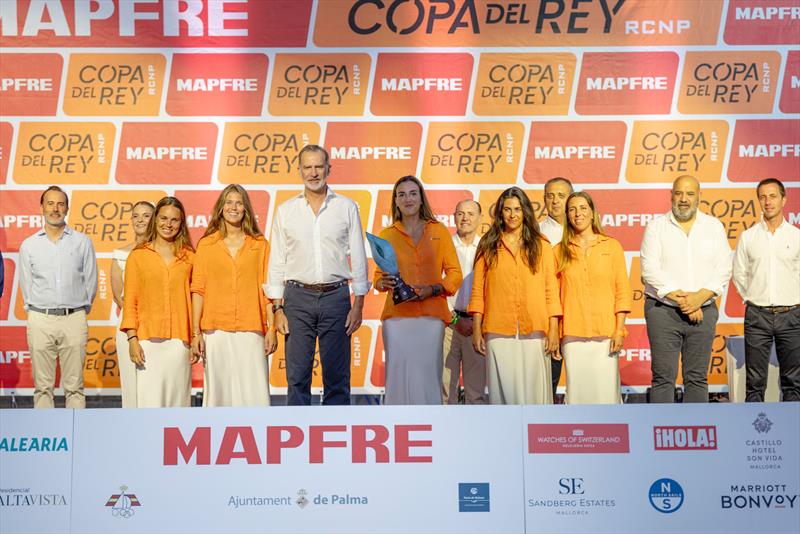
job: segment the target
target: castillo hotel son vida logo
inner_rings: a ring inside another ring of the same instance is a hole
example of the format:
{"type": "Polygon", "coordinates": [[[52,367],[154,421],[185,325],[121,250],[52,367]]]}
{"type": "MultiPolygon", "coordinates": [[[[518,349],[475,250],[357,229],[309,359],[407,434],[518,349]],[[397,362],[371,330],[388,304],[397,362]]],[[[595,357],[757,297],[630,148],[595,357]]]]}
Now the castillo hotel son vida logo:
{"type": "MultiPolygon", "coordinates": [[[[746,460],[750,470],[778,471],[783,469],[784,456],[786,447],[782,435],[764,412],[760,412],[752,424],[756,436],[746,438],[744,443],[746,450],[746,460]],[[768,434],[775,429],[772,435],[768,434]]],[[[796,437],[796,426],[792,431],[796,437]]],[[[795,438],[789,441],[794,442],[795,438]]]]}

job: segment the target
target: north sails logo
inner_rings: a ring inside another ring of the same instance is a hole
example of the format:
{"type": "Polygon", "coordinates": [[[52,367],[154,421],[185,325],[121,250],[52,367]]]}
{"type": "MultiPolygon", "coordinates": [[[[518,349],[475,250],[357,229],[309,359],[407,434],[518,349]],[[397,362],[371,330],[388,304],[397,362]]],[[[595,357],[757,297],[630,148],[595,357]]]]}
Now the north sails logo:
{"type": "Polygon", "coordinates": [[[136,495],[132,493],[126,493],[128,487],[125,485],[120,486],[121,493],[112,495],[104,506],[112,508],[112,516],[119,517],[129,518],[133,516],[135,512],[133,508],[142,506],[136,495]]]}
{"type": "Polygon", "coordinates": [[[758,417],[753,421],[752,425],[758,433],[768,433],[772,427],[773,423],[769,420],[764,412],[758,413],[758,417]]]}

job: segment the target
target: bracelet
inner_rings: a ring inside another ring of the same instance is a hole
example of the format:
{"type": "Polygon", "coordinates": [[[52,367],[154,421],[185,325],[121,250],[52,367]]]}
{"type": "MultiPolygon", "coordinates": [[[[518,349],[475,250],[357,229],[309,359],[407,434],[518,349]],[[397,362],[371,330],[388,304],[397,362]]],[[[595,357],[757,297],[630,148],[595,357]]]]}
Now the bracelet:
{"type": "Polygon", "coordinates": [[[138,336],[136,335],[128,337],[127,338],[128,342],[129,341],[133,339],[138,339],[138,336]]]}

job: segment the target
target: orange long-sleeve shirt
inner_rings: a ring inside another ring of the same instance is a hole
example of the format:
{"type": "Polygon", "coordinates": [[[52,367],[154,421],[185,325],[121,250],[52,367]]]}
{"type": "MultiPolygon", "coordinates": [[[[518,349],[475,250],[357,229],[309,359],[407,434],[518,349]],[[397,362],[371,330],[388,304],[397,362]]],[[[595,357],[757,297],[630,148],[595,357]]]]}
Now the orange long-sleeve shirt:
{"type": "MultiPolygon", "coordinates": [[[[630,312],[632,305],[632,294],[622,245],[615,239],[600,235],[594,244],[590,245],[584,254],[574,242],[569,245],[576,256],[558,276],[560,283],[560,298],[563,309],[562,336],[591,337],[612,337],[616,328],[616,312],[630,312]]],[[[562,244],[558,244],[554,252],[558,258],[562,244]]]]}
{"type": "Polygon", "coordinates": [[[244,242],[233,258],[220,233],[218,232],[204,238],[198,243],[191,283],[191,292],[203,296],[203,308],[200,324],[201,330],[248,331],[266,333],[265,326],[267,322],[267,299],[263,290],[266,279],[267,265],[269,254],[269,243],[264,237],[254,238],[247,235],[244,242]]]}
{"type": "Polygon", "coordinates": [[[521,250],[514,254],[502,239],[497,251],[497,259],[495,265],[488,270],[483,256],[476,259],[471,297],[467,312],[483,314],[482,332],[512,336],[517,334],[528,335],[537,332],[548,333],[550,317],[560,316],[562,312],[558,294],[558,284],[555,273],[555,260],[550,243],[545,239],[541,239],[541,252],[536,272],[534,275],[525,261],[521,250]]]}
{"type": "Polygon", "coordinates": [[[167,265],[159,254],[149,245],[133,250],[127,259],[124,286],[123,317],[120,326],[120,330],[136,329],[139,340],[155,338],[168,339],[180,339],[190,344],[191,320],[190,285],[194,253],[187,248],[167,265]]]}
{"type": "MultiPolygon", "coordinates": [[[[418,244],[414,245],[412,238],[407,234],[401,221],[381,230],[380,237],[390,242],[396,254],[401,277],[409,285],[428,285],[441,284],[444,290],[438,297],[431,297],[421,301],[408,301],[397,305],[393,303],[391,290],[387,294],[381,320],[396,317],[419,317],[426,316],[438,318],[445,322],[450,322],[451,316],[445,297],[455,294],[462,281],[462,275],[458,259],[451,235],[444,225],[435,221],[428,221],[423,228],[423,234],[418,244]]],[[[376,269],[374,277],[374,286],[383,274],[380,269],[376,269]]]]}

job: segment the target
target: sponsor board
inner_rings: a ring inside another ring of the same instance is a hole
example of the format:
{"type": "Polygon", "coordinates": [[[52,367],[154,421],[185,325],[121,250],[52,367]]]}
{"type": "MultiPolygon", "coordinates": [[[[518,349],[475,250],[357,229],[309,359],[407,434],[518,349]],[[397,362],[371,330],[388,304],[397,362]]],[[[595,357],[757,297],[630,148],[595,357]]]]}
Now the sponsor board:
{"type": "Polygon", "coordinates": [[[702,2],[638,2],[607,0],[577,3],[566,0],[522,0],[513,2],[481,0],[468,0],[461,2],[453,0],[419,0],[412,2],[405,0],[328,0],[318,3],[313,40],[317,46],[330,47],[373,46],[400,47],[412,46],[531,47],[581,46],[680,45],[715,44],[722,10],[722,0],[706,0],[702,2]]]}
{"type": "Polygon", "coordinates": [[[631,138],[626,169],[626,178],[633,183],[662,182],[671,183],[681,175],[690,174],[702,182],[720,182],[728,133],[728,122],[723,120],[699,120],[697,121],[635,121],[631,138]]]}
{"type": "Polygon", "coordinates": [[[275,184],[300,183],[298,152],[306,145],[319,143],[320,135],[320,125],[314,122],[291,123],[269,122],[226,122],[224,131],[218,167],[218,177],[221,183],[260,184],[275,184]]]}
{"type": "Polygon", "coordinates": [[[160,109],[161,97],[164,82],[166,58],[161,54],[70,54],[63,104],[64,114],[76,116],[97,116],[116,115],[131,116],[158,115],[160,109]]]}
{"type": "Polygon", "coordinates": [[[777,88],[777,83],[781,60],[780,54],[774,51],[696,52],[687,51],[685,58],[682,78],[678,99],[678,110],[685,114],[717,114],[772,113],[777,88]]]}
{"type": "Polygon", "coordinates": [[[524,54],[481,53],[473,97],[473,110],[476,115],[564,115],[568,113],[575,71],[576,57],[571,53],[524,54]]]}
{"type": "Polygon", "coordinates": [[[371,110],[374,115],[420,115],[424,116],[465,115],[473,65],[473,55],[466,53],[379,53],[378,57],[371,98],[371,110]]]}
{"type": "MultiPolygon", "coordinates": [[[[0,193],[0,236],[0,249],[5,253],[18,251],[21,244],[25,239],[41,229],[44,225],[44,219],[40,202],[42,191],[38,190],[14,190],[2,189],[0,193]]],[[[6,282],[6,288],[10,287],[6,282]]]]}
{"type": "Polygon", "coordinates": [[[359,115],[363,113],[370,73],[371,57],[367,54],[340,54],[276,54],[269,99],[269,111],[273,115],[306,116],[328,116],[359,115]]]}
{"type": "Polygon", "coordinates": [[[526,155],[523,178],[527,183],[544,184],[551,178],[559,176],[566,178],[573,183],[615,183],[619,181],[622,159],[627,131],[627,125],[621,121],[577,121],[549,122],[532,122],[528,148],[526,155]]]}
{"type": "Polygon", "coordinates": [[[21,122],[19,125],[13,174],[14,180],[18,183],[31,184],[96,184],[107,183],[115,144],[115,127],[113,123],[98,122],[21,122]]]}
{"type": "Polygon", "coordinates": [[[575,103],[575,111],[582,115],[649,114],[669,114],[671,106],[679,57],[675,52],[625,52],[621,53],[585,52],[583,56],[575,103]]]}
{"type": "Polygon", "coordinates": [[[790,50],[788,52],[783,74],[783,86],[781,92],[781,97],[779,107],[783,113],[800,113],[800,51],[790,50]]]}
{"type": "Polygon", "coordinates": [[[0,122],[0,184],[5,184],[7,179],[8,170],[13,136],[13,127],[11,123],[5,122],[0,122]]]}
{"type": "Polygon", "coordinates": [[[0,116],[31,116],[56,115],[58,107],[58,99],[62,73],[63,59],[60,54],[49,54],[3,53],[0,57],[0,116]]]}
{"type": "Polygon", "coordinates": [[[162,184],[166,181],[176,184],[208,184],[211,179],[217,136],[217,124],[209,122],[180,123],[176,122],[127,122],[123,124],[116,170],[117,182],[125,184],[162,184]]]}
{"type": "Polygon", "coordinates": [[[0,47],[149,47],[170,48],[193,47],[298,47],[306,45],[312,0],[288,0],[264,2],[243,2],[239,0],[217,0],[206,2],[153,2],[100,0],[93,2],[74,2],[67,0],[49,0],[45,2],[26,0],[0,2],[0,18],[2,22],[0,37],[0,47]]]}
{"type": "Polygon", "coordinates": [[[800,181],[800,122],[794,119],[777,120],[736,120],[728,168],[728,178],[735,182],[756,182],[769,177],[779,177],[783,182],[800,181]]]}
{"type": "Polygon", "coordinates": [[[525,126],[518,122],[431,122],[428,128],[428,134],[421,172],[422,179],[427,183],[437,184],[448,183],[515,183],[520,160],[525,126]]]}
{"type": "Polygon", "coordinates": [[[349,184],[393,184],[399,177],[416,174],[420,151],[422,128],[419,122],[329,122],[326,127],[325,146],[329,153],[336,183],[349,184]]]}
{"type": "Polygon", "coordinates": [[[800,7],[795,0],[729,0],[725,26],[724,39],[725,43],[732,45],[739,45],[752,44],[758,45],[781,44],[796,45],[800,28],[800,7]]]}
{"type": "Polygon", "coordinates": [[[267,76],[268,58],[265,54],[173,54],[170,81],[165,108],[167,113],[174,116],[206,116],[211,115],[234,116],[256,116],[261,114],[267,76]]]}

